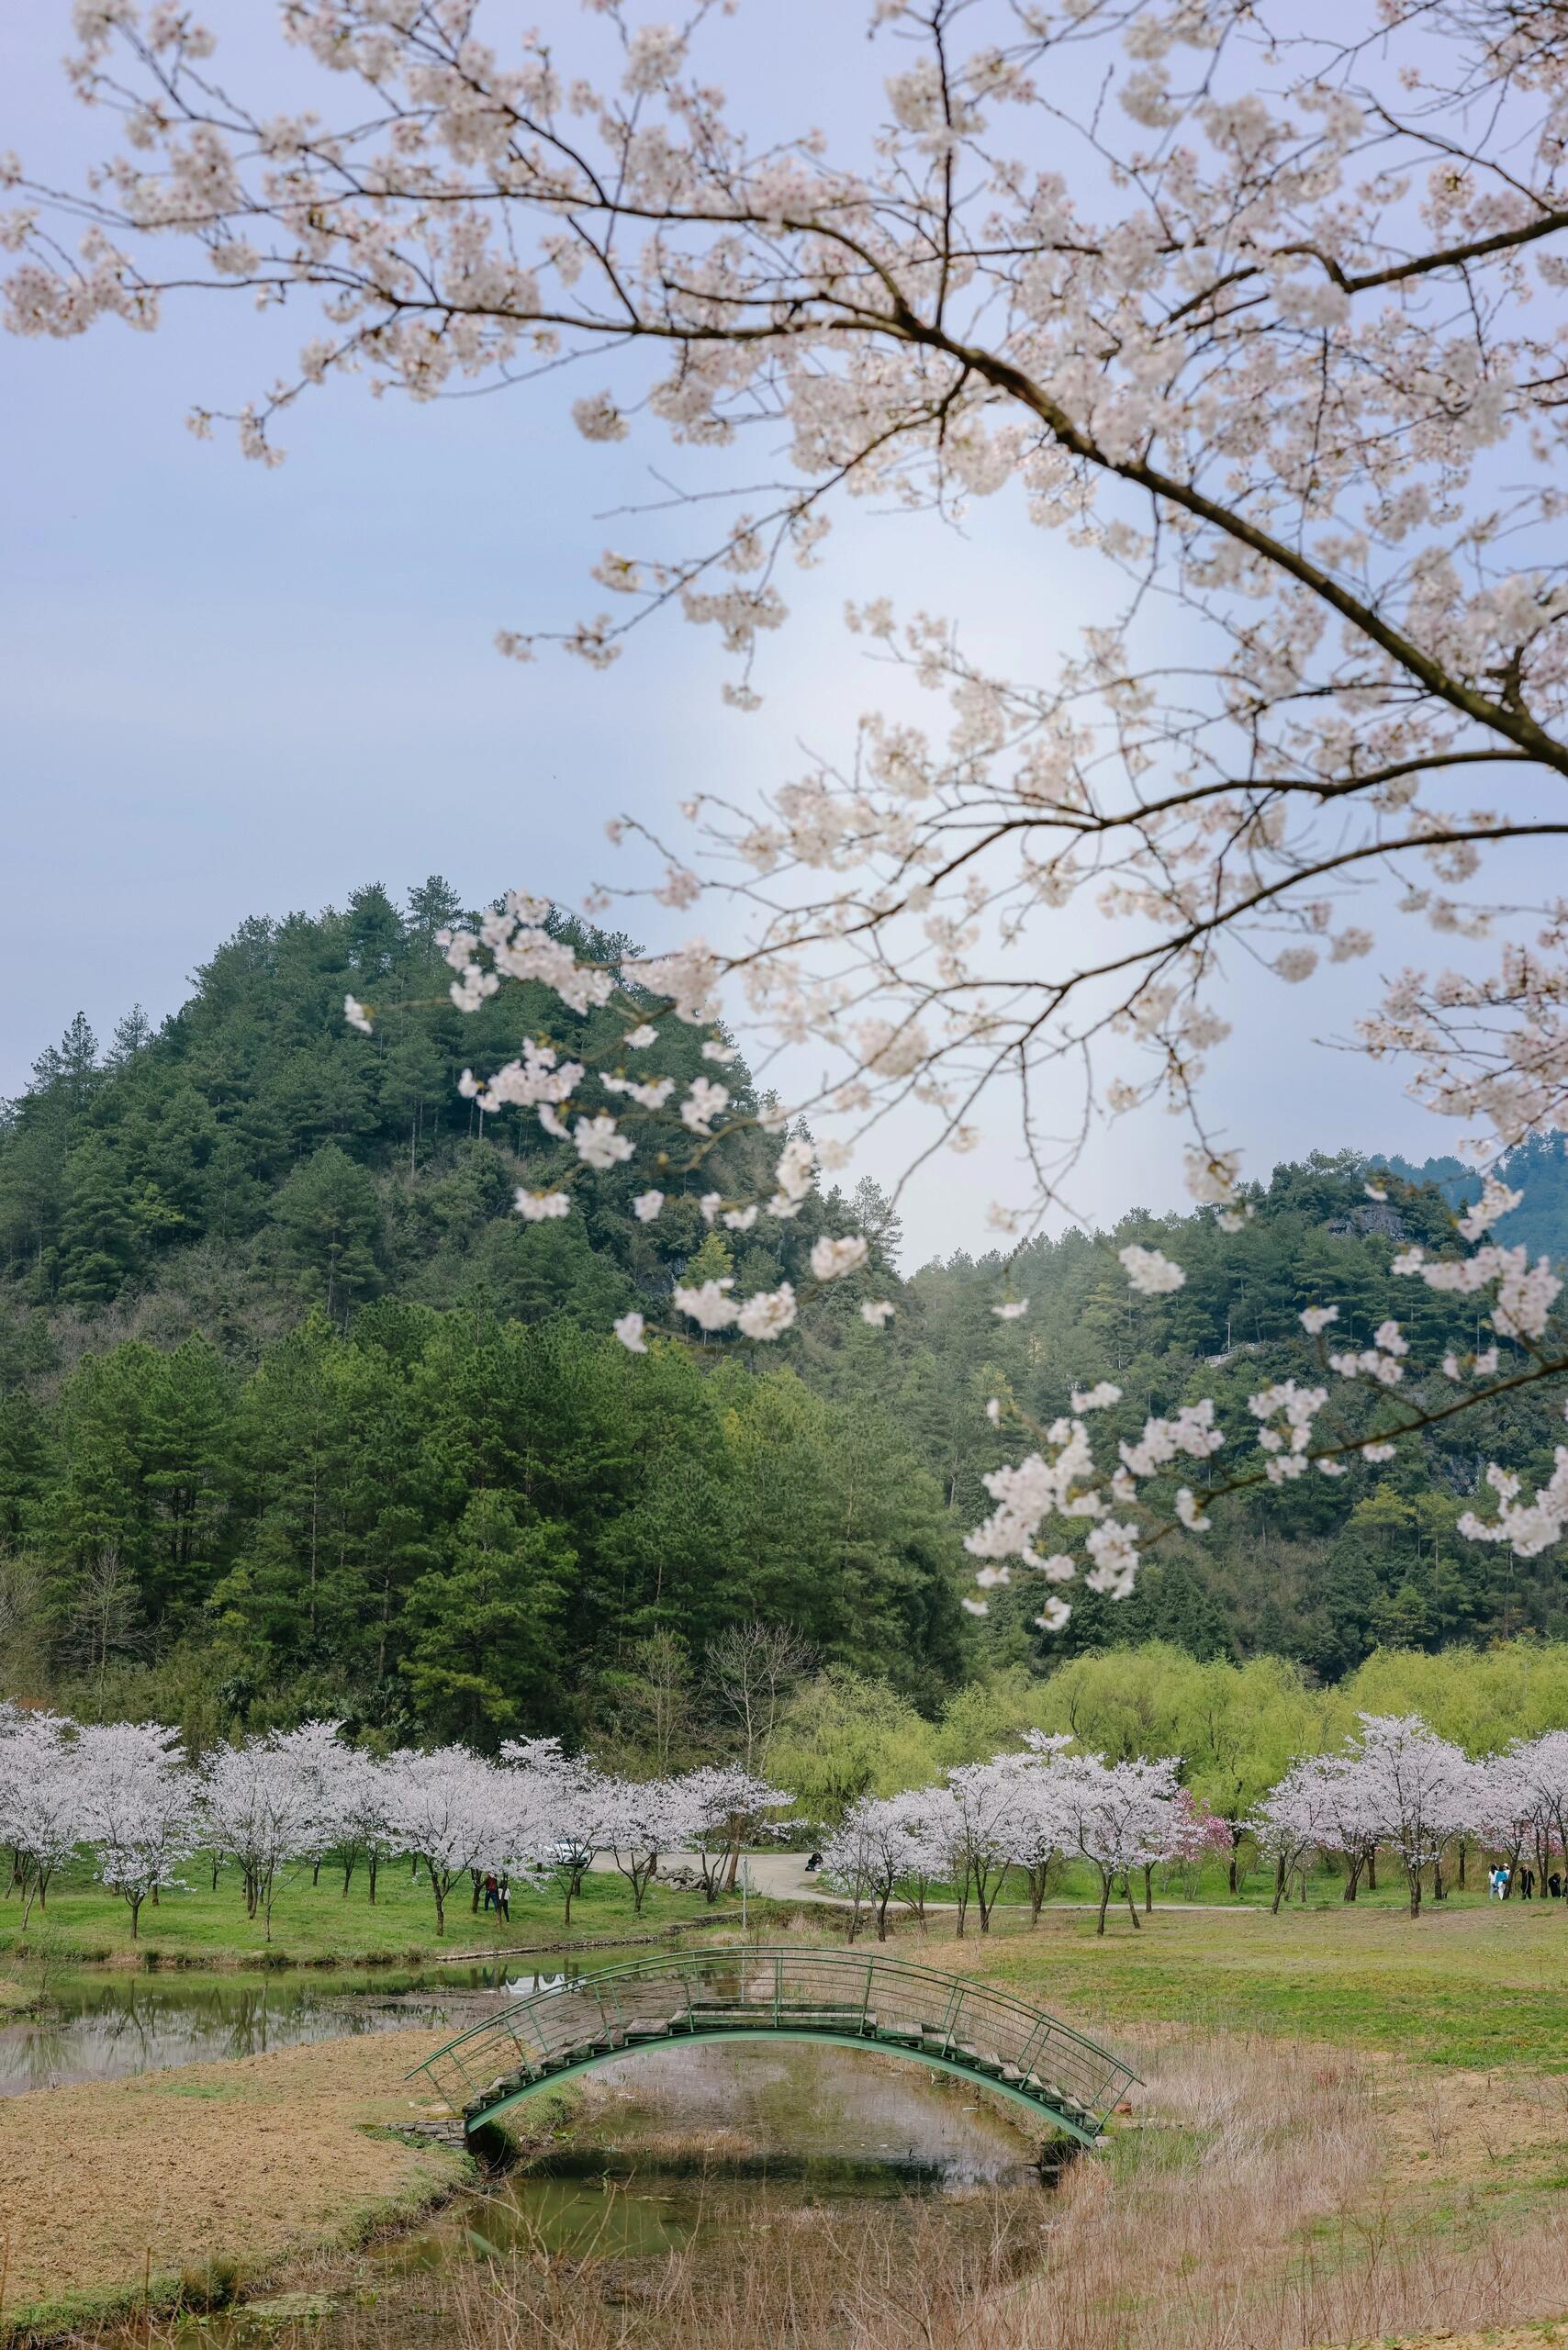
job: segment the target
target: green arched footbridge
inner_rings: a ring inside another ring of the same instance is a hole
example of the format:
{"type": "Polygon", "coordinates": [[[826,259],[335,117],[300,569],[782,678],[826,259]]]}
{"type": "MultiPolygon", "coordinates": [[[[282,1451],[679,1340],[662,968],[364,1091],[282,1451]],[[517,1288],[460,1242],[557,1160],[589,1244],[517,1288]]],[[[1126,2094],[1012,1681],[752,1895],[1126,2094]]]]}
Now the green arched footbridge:
{"type": "Polygon", "coordinates": [[[980,2084],[1044,2118],[1054,2129],[1090,2144],[1136,2075],[1120,2057],[1009,1992],[875,1952],[732,1948],[660,1953],[507,1998],[499,2013],[446,2043],[408,2076],[426,2079],[473,2132],[549,2085],[638,2050],[697,2041],[792,2040],[879,2050],[980,2084]]]}

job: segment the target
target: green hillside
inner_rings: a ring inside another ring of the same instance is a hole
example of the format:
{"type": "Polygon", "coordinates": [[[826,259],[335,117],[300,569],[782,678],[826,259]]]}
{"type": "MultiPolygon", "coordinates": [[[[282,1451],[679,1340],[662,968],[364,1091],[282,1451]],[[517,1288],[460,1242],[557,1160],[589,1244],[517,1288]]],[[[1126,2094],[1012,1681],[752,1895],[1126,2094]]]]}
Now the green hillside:
{"type": "MultiPolygon", "coordinates": [[[[793,1623],[824,1663],[887,1679],[924,1708],[992,1661],[1045,1668],[1065,1651],[1164,1635],[1204,1655],[1278,1651],[1334,1679],[1380,1644],[1430,1646],[1532,1630],[1568,1635],[1560,1560],[1520,1561],[1460,1541],[1452,1529],[1488,1455],[1539,1474],[1561,1425],[1544,1395],[1460,1419],[1396,1462],[1249,1496],[1204,1537],[1164,1550],[1127,1604],[1081,1595],[1069,1632],[1047,1642],[1026,1585],[996,1594],[983,1626],[963,1617],[963,1533],[987,1507],[981,1477],[1019,1445],[984,1416],[991,1394],[1048,1421],[1077,1386],[1110,1375],[1125,1389],[1116,1432],[1204,1392],[1241,1414],[1255,1387],[1316,1368],[1296,1318],[1303,1304],[1338,1299],[1350,1341],[1397,1315],[1425,1361],[1476,1336],[1472,1315],[1386,1270],[1402,1236],[1441,1240],[1447,1207],[1430,1183],[1371,1206],[1363,1162],[1348,1154],[1276,1169],[1243,1233],[1226,1238],[1206,1211],[1032,1244],[1011,1270],[1029,1314],[999,1323],[1001,1260],[958,1256],[899,1278],[897,1222],[872,1186],[734,1242],[704,1226],[696,1191],[754,1189],[774,1147],[747,1139],[691,1177],[665,1177],[673,1202],[652,1225],[630,1213],[643,1165],[598,1177],[567,1219],[523,1225],[510,1198],[558,1172],[564,1149],[517,1111],[482,1119],[456,1080],[512,1056],[527,1034],[593,1051],[603,1013],[577,1019],[537,989],[509,988],[469,1018],[451,1006],[433,933],[461,910],[435,879],[398,905],[377,885],[323,914],[248,922],[197,974],[191,1001],[157,1030],[133,1013],[104,1050],[78,1018],[0,1127],[0,1673],[6,1690],[99,1709],[162,1710],[212,1729],[330,1708],[398,1736],[461,1734],[486,1743],[520,1728],[635,1740],[686,1705],[713,1635],[753,1615],[793,1623]],[[631,1359],[606,1332],[628,1305],[655,1309],[675,1279],[734,1272],[742,1290],[802,1278],[812,1239],[857,1225],[881,1234],[872,1266],[812,1304],[780,1346],[763,1351],[722,1337],[631,1359]],[[1132,1237],[1163,1246],[1189,1272],[1174,1298],[1132,1297],[1114,1249],[1132,1237]],[[401,1009],[360,1037],[342,1019],[347,990],[401,1009]],[[873,1292],[899,1303],[890,1333],[868,1332],[857,1307],[873,1292]]],[[[650,1058],[680,1080],[698,1073],[700,1036],[671,1020],[650,1058]]],[[[1560,1215],[1562,1152],[1543,1151],[1520,1219],[1560,1215]]]]}

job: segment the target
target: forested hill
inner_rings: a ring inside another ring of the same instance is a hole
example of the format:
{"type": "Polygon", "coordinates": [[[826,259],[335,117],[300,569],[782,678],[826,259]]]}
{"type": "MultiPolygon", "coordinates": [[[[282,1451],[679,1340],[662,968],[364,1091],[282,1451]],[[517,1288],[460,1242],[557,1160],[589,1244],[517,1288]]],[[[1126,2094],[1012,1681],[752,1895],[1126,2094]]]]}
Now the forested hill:
{"type": "MultiPolygon", "coordinates": [[[[823,1662],[887,1678],[926,1706],[990,1655],[1043,1664],[1077,1645],[1167,1633],[1202,1653],[1276,1649],[1332,1678],[1383,1641],[1422,1645],[1568,1624],[1557,1559],[1521,1563],[1454,1537],[1484,1449],[1530,1472],[1551,1460],[1551,1406],[1524,1400],[1493,1426],[1465,1421],[1392,1467],[1272,1490],[1148,1572],[1137,1598],[1117,1607],[1082,1596],[1068,1635],[1046,1644],[1027,1589],[1000,1592],[978,1630],[961,1617],[962,1532],[985,1509],[981,1476],[1018,1445],[984,1416],[992,1393],[1048,1420],[1078,1383],[1115,1377],[1125,1429],[1198,1392],[1238,1404],[1266,1381],[1315,1370],[1296,1317],[1304,1304],[1338,1299],[1350,1337],[1393,1313],[1431,1339],[1474,1337],[1450,1302],[1387,1274],[1400,1236],[1440,1239],[1447,1210],[1437,1189],[1399,1183],[1388,1209],[1365,1199],[1366,1165],[1348,1155],[1278,1169],[1234,1239],[1203,1212],[1035,1244],[1010,1274],[1030,1312],[1000,1323],[1001,1262],[958,1256],[899,1281],[897,1226],[871,1187],[734,1243],[705,1228],[695,1196],[675,1198],[653,1225],[630,1213],[642,1165],[597,1178],[569,1218],[525,1225],[510,1211],[514,1186],[547,1182],[562,1151],[516,1112],[482,1120],[456,1080],[511,1057],[525,1034],[593,1051],[600,1013],[578,1020],[541,990],[508,988],[472,1017],[453,1009],[433,934],[461,911],[436,878],[398,905],[373,886],[339,912],[248,922],[198,974],[192,1000],[156,1031],[132,1013],[103,1050],[80,1019],[41,1059],[0,1131],[0,1669],[7,1692],[185,1715],[207,1729],[330,1708],[396,1733],[496,1738],[518,1728],[633,1740],[725,1624],[757,1615],[794,1623],[823,1662]],[[874,1265],[812,1306],[780,1347],[760,1354],[722,1337],[634,1361],[604,1335],[612,1317],[688,1279],[733,1271],[743,1291],[801,1277],[812,1238],[857,1224],[883,1231],[874,1265]],[[1132,1237],[1165,1247],[1190,1276],[1175,1298],[1132,1298],[1114,1249],[1132,1237]],[[342,1019],[347,990],[399,1010],[360,1037],[342,1019]],[[872,1292],[899,1302],[890,1333],[868,1333],[856,1309],[872,1292]]],[[[1535,1152],[1528,1171],[1538,1247],[1568,1194],[1561,1150],[1535,1152]]],[[[747,1141],[689,1186],[753,1189],[771,1149],[747,1141]]],[[[678,1080],[699,1073],[700,1036],[672,1020],[651,1058],[678,1080]]]]}
{"type": "MultiPolygon", "coordinates": [[[[1568,1137],[1559,1135],[1534,1137],[1508,1154],[1502,1165],[1509,1184],[1523,1194],[1519,1206],[1493,1227],[1493,1237],[1504,1247],[1525,1246],[1533,1256],[1545,1252],[1555,1260],[1568,1258],[1568,1137]]],[[[1429,1158],[1417,1165],[1395,1154],[1380,1162],[1405,1184],[1433,1186],[1454,1209],[1465,1207],[1480,1196],[1481,1181],[1474,1169],[1452,1156],[1429,1158]]]]}

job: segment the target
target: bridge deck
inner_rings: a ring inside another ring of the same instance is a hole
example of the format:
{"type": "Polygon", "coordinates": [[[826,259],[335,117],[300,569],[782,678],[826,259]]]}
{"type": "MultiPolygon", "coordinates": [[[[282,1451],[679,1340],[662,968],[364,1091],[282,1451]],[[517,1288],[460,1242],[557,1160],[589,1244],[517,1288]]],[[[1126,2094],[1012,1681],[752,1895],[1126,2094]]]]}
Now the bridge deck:
{"type": "Polygon", "coordinates": [[[540,1989],[445,2044],[409,2076],[423,2076],[473,2132],[521,2099],[564,2077],[647,2047],[689,2040],[740,2041],[764,2036],[877,2048],[982,2083],[1087,2144],[1097,2137],[1110,2110],[1137,2076],[1122,2059],[1014,1995],[880,1953],[729,1949],[658,1954],[540,1989]]]}

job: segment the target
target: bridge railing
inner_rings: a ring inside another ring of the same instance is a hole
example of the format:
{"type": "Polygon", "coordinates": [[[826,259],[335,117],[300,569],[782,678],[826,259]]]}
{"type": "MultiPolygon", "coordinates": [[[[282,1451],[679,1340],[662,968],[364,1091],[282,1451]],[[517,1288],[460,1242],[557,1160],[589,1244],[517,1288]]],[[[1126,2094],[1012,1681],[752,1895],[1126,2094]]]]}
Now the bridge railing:
{"type": "Polygon", "coordinates": [[[1042,2099],[1097,2128],[1136,2076],[1125,2061],[1000,1986],[960,1978],[878,1952],[725,1949],[659,1953],[541,1989],[506,2003],[498,2014],[454,2039],[418,2069],[458,2111],[471,2112],[554,2067],[704,2031],[791,2031],[866,2039],[983,2070],[1005,2069],[1042,2099]]]}

